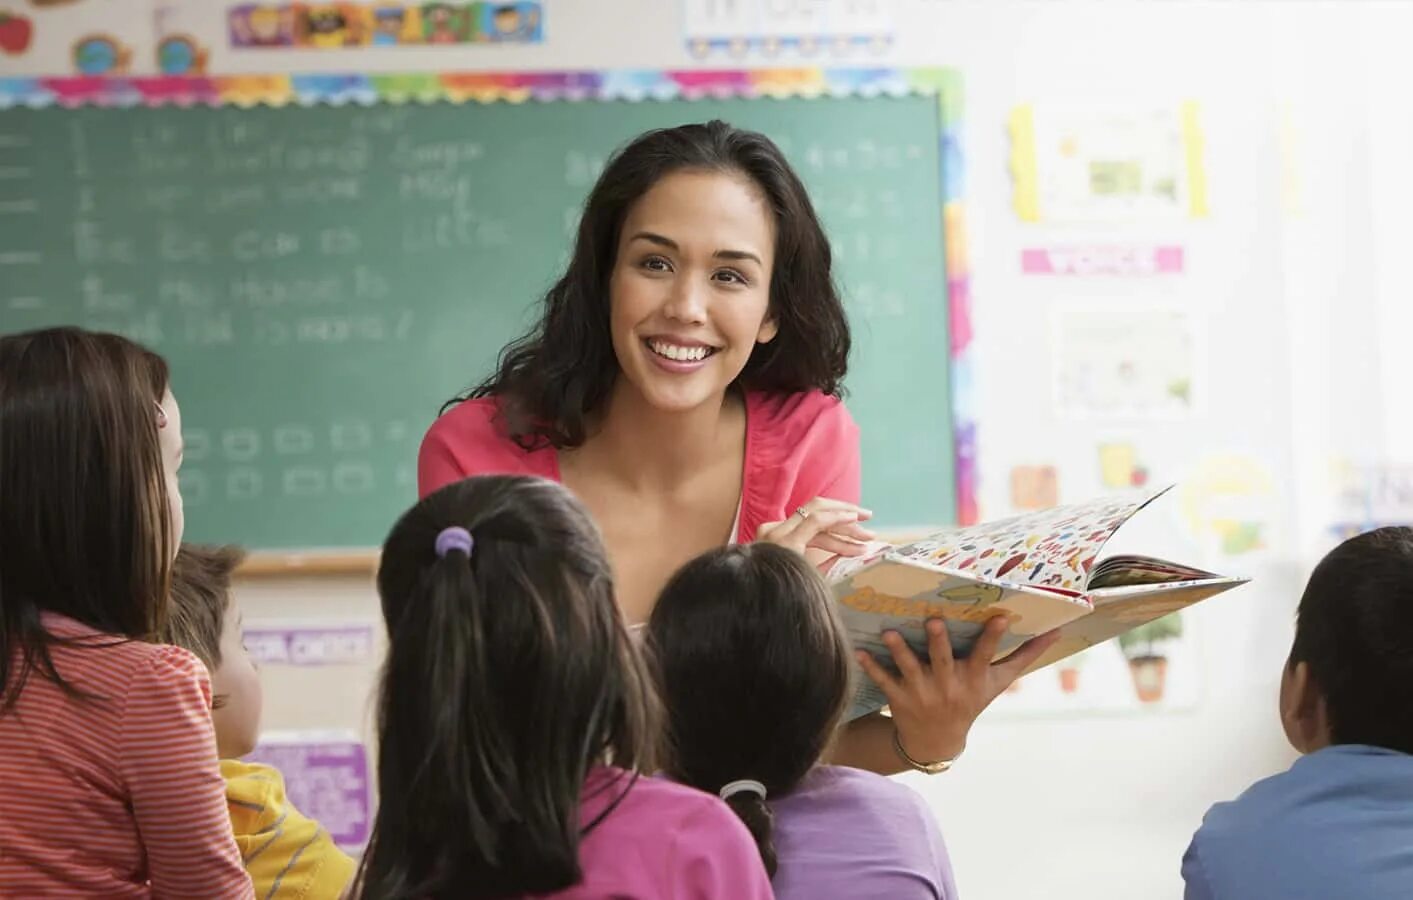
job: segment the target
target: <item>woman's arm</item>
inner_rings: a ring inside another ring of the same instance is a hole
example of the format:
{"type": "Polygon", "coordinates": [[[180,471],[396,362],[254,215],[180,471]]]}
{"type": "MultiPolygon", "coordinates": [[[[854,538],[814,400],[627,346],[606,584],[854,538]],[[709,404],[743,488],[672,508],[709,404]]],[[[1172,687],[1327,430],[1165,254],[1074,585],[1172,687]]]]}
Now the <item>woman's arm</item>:
{"type": "Polygon", "coordinates": [[[883,635],[900,675],[895,676],[864,651],[856,654],[862,668],[887,696],[892,719],[876,714],[860,718],[846,726],[837,741],[831,762],[891,775],[910,768],[894,747],[894,729],[904,750],[915,760],[930,762],[956,759],[966,745],[967,734],[978,715],[1059,638],[1055,631],[1028,641],[1000,661],[991,662],[1007,629],[1007,619],[1000,614],[989,620],[969,657],[955,661],[944,623],[935,619],[927,623],[930,664],[922,662],[897,632],[883,635]]]}
{"type": "Polygon", "coordinates": [[[137,673],[128,689],[121,730],[115,749],[121,771],[130,792],[132,808],[147,859],[153,898],[253,898],[253,889],[235,842],[226,802],[224,781],[220,775],[210,711],[210,688],[200,662],[184,650],[165,646],[156,647],[147,667],[137,673]]]}

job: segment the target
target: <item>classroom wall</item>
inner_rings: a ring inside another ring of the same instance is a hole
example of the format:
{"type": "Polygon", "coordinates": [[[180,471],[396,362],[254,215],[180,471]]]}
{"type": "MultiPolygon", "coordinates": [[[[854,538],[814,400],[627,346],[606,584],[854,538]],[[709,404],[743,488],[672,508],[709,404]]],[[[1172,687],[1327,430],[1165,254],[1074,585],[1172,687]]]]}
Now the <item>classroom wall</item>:
{"type": "MultiPolygon", "coordinates": [[[[1273,708],[1295,600],[1311,561],[1327,546],[1328,466],[1333,455],[1391,459],[1413,453],[1413,429],[1395,408],[1411,357],[1401,351],[1408,284],[1395,242],[1407,232],[1413,131],[1378,116],[1410,81],[1398,39],[1413,23],[1398,4],[897,0],[898,39],[886,64],[958,66],[966,75],[967,226],[973,279],[983,517],[1008,510],[1008,473],[1015,464],[1052,461],[1068,472],[1091,468],[1096,438],[1123,439],[1148,448],[1157,479],[1182,479],[1206,453],[1237,453],[1260,462],[1274,482],[1265,552],[1226,560],[1182,527],[1181,511],[1162,506],[1142,550],[1187,555],[1255,577],[1254,585],[1205,603],[1194,613],[1204,674],[1200,700],[1188,711],[1121,717],[982,718],[961,764],[940,778],[905,776],[935,809],[952,851],[960,888],[968,898],[1179,898],[1179,856],[1206,808],[1290,761],[1273,708]],[[1197,308],[1204,315],[1206,406],[1187,423],[1117,427],[1103,434],[1069,425],[1047,411],[1018,417],[1015,406],[1048,376],[1046,320],[1055,295],[1018,274],[1019,247],[1086,236],[1019,224],[1010,209],[1005,116],[1018,102],[1155,99],[1199,100],[1207,142],[1212,215],[1201,223],[1135,232],[1139,239],[1175,238],[1188,250],[1189,273],[1165,284],[1095,285],[1096,301],[1152,300],[1197,308]]],[[[579,5],[550,1],[544,46],[469,50],[449,65],[444,54],[414,49],[360,60],[357,53],[283,53],[279,64],[295,69],[689,67],[674,4],[645,0],[579,5]]],[[[268,728],[351,728],[365,724],[375,670],[365,666],[267,670],[268,728]]],[[[238,592],[248,620],[378,620],[369,578],[249,580],[238,592]]],[[[54,38],[18,63],[35,71],[65,69],[66,41],[54,38]]],[[[211,66],[218,72],[267,70],[275,57],[218,51],[211,66]]]]}

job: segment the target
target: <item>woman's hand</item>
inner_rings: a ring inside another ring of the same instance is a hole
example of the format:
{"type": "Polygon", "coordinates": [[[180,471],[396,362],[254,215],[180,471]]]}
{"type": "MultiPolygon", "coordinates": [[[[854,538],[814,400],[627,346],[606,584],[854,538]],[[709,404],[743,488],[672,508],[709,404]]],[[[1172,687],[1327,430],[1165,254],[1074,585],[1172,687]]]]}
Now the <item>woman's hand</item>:
{"type": "Polygon", "coordinates": [[[917,760],[929,762],[955,759],[963,750],[970,727],[982,711],[1058,640],[1058,632],[1052,631],[1029,640],[1000,661],[991,662],[1008,627],[1007,616],[999,614],[988,620],[970,655],[964,660],[954,660],[946,626],[937,618],[926,623],[930,664],[923,663],[897,632],[886,632],[883,638],[901,675],[895,676],[862,650],[855,655],[864,671],[886,695],[899,740],[907,754],[917,760]]]}
{"type": "Polygon", "coordinates": [[[872,512],[850,503],[816,496],[783,521],[763,523],[757,530],[756,541],[772,543],[790,548],[808,556],[817,564],[830,561],[838,556],[850,557],[862,555],[867,549],[867,543],[875,539],[876,535],[861,524],[872,517],[872,512]]]}

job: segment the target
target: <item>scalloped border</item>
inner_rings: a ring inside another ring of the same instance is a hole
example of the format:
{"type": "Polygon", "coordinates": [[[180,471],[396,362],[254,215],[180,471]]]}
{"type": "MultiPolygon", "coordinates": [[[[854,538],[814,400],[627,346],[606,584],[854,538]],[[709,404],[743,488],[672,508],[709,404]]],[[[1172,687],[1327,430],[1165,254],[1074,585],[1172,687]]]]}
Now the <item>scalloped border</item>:
{"type": "Polygon", "coordinates": [[[940,115],[939,151],[944,254],[949,319],[956,515],[960,525],[977,522],[976,412],[974,406],[970,277],[966,246],[960,125],[962,110],[962,79],[958,70],[939,68],[784,68],[739,70],[618,70],[551,72],[489,72],[302,74],[208,76],[0,78],[0,108],[84,107],[255,106],[495,102],[649,100],[727,98],[866,97],[922,94],[936,96],[940,115]]]}

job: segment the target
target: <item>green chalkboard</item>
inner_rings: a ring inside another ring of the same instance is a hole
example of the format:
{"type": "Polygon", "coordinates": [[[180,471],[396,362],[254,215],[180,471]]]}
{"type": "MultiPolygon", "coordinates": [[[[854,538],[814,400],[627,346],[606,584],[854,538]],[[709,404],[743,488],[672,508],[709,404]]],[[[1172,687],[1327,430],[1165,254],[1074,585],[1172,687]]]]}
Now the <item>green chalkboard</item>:
{"type": "Polygon", "coordinates": [[[937,98],[919,95],[893,98],[748,99],[651,102],[602,101],[295,108],[11,109],[0,116],[0,226],[0,324],[6,332],[61,323],[118,331],[147,343],[170,359],[186,422],[187,452],[183,483],[190,537],[279,550],[376,547],[398,512],[415,499],[415,456],[421,436],[444,401],[488,372],[501,346],[531,322],[534,304],[565,262],[579,206],[608,153],[643,129],[718,116],[779,140],[808,184],[833,241],[855,336],[848,403],[864,434],[864,497],[885,527],[950,522],[955,508],[937,98]]]}

